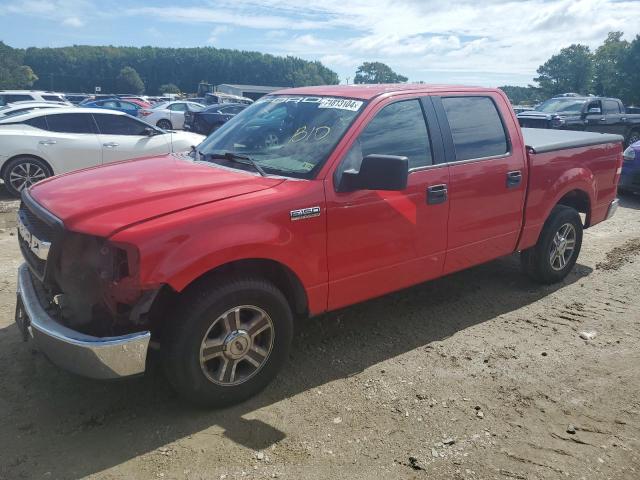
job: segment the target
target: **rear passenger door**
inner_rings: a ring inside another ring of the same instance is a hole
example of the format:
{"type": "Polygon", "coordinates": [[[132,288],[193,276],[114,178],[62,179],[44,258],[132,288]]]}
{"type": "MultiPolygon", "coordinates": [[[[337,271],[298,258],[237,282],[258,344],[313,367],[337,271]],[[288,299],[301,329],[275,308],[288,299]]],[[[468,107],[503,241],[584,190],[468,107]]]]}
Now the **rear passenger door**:
{"type": "Polygon", "coordinates": [[[449,196],[448,244],[444,272],[449,273],[511,253],[515,250],[521,227],[526,185],[526,161],[522,144],[514,122],[505,123],[497,106],[503,105],[503,112],[508,112],[503,99],[497,96],[445,96],[433,98],[443,134],[444,144],[450,171],[449,196]]]}
{"type": "Polygon", "coordinates": [[[409,98],[389,101],[375,108],[345,153],[326,187],[328,244],[327,248],[329,279],[329,310],[377,296],[439,276],[442,272],[446,247],[448,204],[446,196],[446,185],[449,180],[448,167],[443,163],[443,146],[430,99],[409,98]],[[359,190],[350,192],[336,192],[343,171],[351,169],[359,170],[363,157],[371,154],[408,156],[410,170],[407,187],[404,191],[359,190]]]}

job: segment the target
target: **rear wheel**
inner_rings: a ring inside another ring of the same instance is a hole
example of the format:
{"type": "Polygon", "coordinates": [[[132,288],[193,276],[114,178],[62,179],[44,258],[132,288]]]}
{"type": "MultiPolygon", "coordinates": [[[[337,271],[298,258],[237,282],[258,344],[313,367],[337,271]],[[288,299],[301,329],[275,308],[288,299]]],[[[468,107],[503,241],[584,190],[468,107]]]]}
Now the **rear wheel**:
{"type": "Polygon", "coordinates": [[[3,180],[6,188],[12,196],[19,197],[23,189],[29,187],[35,183],[52,175],[51,171],[44,161],[34,157],[23,156],[12,159],[4,169],[3,180]]]}
{"type": "Polygon", "coordinates": [[[573,268],[577,260],[581,248],[583,229],[581,218],[576,210],[568,206],[558,205],[552,211],[543,229],[536,245],[529,249],[521,252],[521,259],[524,271],[532,278],[540,283],[549,284],[555,283],[563,280],[573,268]]]}
{"type": "Polygon", "coordinates": [[[284,295],[272,284],[262,279],[240,278],[208,283],[198,286],[184,297],[167,330],[166,340],[163,346],[165,367],[169,381],[178,392],[191,401],[204,406],[217,407],[240,402],[252,396],[264,388],[276,375],[288,356],[293,330],[293,315],[284,295]]]}
{"type": "Polygon", "coordinates": [[[167,119],[162,119],[158,121],[156,125],[160,128],[164,129],[165,130],[171,130],[172,128],[172,123],[167,119]]]}

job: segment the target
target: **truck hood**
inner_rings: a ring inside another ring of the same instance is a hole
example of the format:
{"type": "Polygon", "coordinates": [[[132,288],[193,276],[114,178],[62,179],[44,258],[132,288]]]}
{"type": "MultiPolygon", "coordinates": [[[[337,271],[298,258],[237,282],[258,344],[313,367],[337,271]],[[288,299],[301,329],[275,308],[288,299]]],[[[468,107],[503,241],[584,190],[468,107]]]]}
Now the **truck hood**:
{"type": "Polygon", "coordinates": [[[529,118],[544,119],[549,120],[555,117],[561,117],[580,116],[574,112],[566,112],[560,111],[552,113],[548,113],[532,110],[529,111],[522,112],[516,116],[519,118],[529,118]]]}
{"type": "Polygon", "coordinates": [[[60,219],[69,230],[103,237],[107,237],[133,224],[193,207],[270,188],[284,181],[282,178],[256,176],[250,172],[238,171],[193,161],[190,157],[182,155],[169,155],[165,156],[145,158],[77,171],[42,181],[32,187],[30,193],[33,199],[60,219]]]}

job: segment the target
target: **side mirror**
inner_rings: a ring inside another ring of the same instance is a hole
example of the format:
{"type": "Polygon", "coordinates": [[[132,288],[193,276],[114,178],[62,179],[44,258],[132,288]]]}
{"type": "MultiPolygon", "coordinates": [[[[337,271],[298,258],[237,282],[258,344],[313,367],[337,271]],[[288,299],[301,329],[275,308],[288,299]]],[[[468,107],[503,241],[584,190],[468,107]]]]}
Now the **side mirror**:
{"type": "Polygon", "coordinates": [[[360,190],[377,190],[400,191],[406,189],[408,178],[408,158],[403,156],[381,155],[372,154],[363,158],[359,172],[352,169],[344,171],[337,189],[340,192],[346,192],[360,190]]]}
{"type": "Polygon", "coordinates": [[[156,130],[150,127],[146,127],[144,130],[146,136],[151,137],[155,136],[157,134],[156,130]]]}
{"type": "Polygon", "coordinates": [[[590,108],[589,108],[587,113],[590,114],[601,114],[601,108],[597,107],[592,107],[590,108]]]}

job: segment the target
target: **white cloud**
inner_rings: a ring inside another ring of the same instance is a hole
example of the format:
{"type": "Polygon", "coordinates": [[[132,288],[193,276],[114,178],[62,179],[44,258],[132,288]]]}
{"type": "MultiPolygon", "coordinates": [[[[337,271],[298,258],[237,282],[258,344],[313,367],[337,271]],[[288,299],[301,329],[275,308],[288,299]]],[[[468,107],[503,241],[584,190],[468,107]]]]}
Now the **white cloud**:
{"type": "Polygon", "coordinates": [[[211,31],[210,35],[207,40],[208,45],[209,44],[215,44],[219,42],[219,40],[220,36],[233,30],[229,27],[225,25],[218,25],[211,31]]]}
{"type": "Polygon", "coordinates": [[[72,27],[77,28],[82,27],[84,26],[84,22],[79,18],[74,16],[75,17],[68,17],[63,20],[63,25],[72,27]]]}

